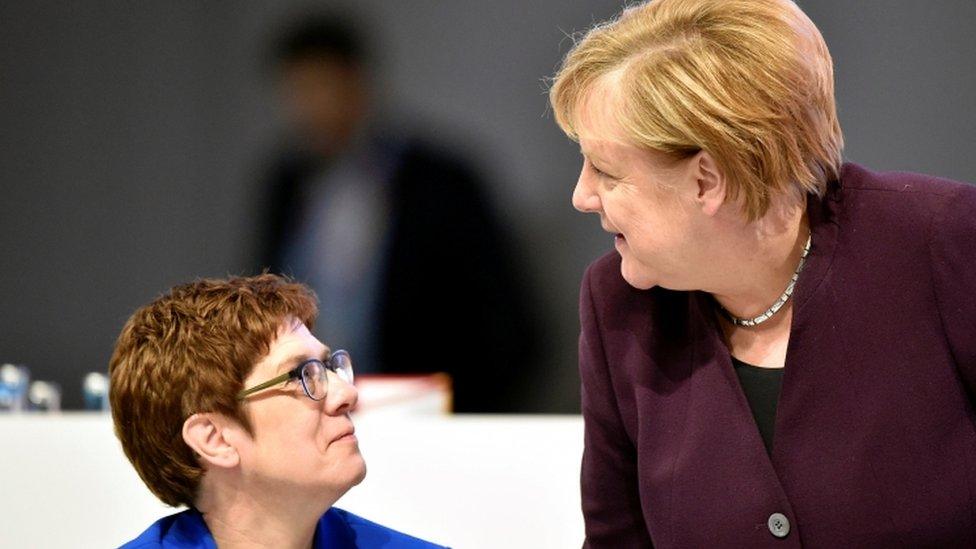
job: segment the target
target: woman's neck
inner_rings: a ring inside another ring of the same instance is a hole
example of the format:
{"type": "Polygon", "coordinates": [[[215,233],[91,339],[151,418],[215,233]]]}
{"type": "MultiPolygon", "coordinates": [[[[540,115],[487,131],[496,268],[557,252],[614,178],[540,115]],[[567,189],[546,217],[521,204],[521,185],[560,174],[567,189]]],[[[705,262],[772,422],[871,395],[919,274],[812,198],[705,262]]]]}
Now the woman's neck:
{"type": "Polygon", "coordinates": [[[206,497],[201,497],[198,508],[218,547],[225,549],[272,547],[287,549],[307,549],[311,547],[318,522],[331,505],[322,505],[318,502],[296,501],[280,493],[253,495],[243,491],[225,487],[221,490],[211,490],[206,497]]]}
{"type": "Polygon", "coordinates": [[[773,210],[757,222],[746,225],[741,231],[734,245],[725,247],[724,267],[710,293],[727,312],[740,319],[749,319],[763,314],[783,295],[798,267],[810,232],[804,208],[795,207],[791,209],[773,210]]]}

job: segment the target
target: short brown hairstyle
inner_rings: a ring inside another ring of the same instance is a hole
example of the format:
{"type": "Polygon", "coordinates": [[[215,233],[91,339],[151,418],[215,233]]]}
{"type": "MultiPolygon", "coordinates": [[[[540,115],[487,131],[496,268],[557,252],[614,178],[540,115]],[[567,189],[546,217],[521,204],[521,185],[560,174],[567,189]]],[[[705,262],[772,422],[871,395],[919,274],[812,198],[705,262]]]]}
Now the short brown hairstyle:
{"type": "Polygon", "coordinates": [[[135,312],[126,323],[118,339],[109,365],[111,409],[116,433],[128,458],[149,489],[165,504],[193,506],[204,470],[182,438],[183,423],[192,414],[202,412],[218,412],[238,420],[247,429],[251,429],[236,396],[256,363],[267,353],[280,328],[290,319],[302,322],[311,328],[317,315],[316,297],[308,287],[272,274],[258,276],[200,280],[176,287],[135,312]]]}
{"type": "Polygon", "coordinates": [[[832,60],[819,30],[791,0],[653,0],[624,10],[620,17],[591,29],[567,55],[549,92],[557,124],[573,139],[578,139],[579,107],[599,80],[608,75],[614,77],[612,92],[620,98],[613,115],[632,144],[682,158],[704,149],[714,156],[729,180],[729,200],[741,198],[747,218],[757,219],[766,212],[775,193],[790,193],[798,198],[807,193],[823,194],[827,183],[839,176],[843,139],[835,108],[832,60]]]}

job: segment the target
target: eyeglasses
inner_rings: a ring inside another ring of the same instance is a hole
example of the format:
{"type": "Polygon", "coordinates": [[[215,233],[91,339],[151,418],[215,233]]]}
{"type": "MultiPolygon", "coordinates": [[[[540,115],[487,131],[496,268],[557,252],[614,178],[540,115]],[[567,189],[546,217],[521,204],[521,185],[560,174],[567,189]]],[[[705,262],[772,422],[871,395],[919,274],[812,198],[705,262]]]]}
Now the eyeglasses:
{"type": "Polygon", "coordinates": [[[256,392],[293,379],[299,379],[306,395],[313,400],[318,401],[324,399],[328,391],[328,380],[327,371],[331,370],[342,380],[352,385],[354,378],[352,362],[347,350],[335,350],[326,362],[316,359],[305,360],[288,372],[255,386],[240,392],[237,396],[238,400],[244,400],[247,396],[256,392]]]}

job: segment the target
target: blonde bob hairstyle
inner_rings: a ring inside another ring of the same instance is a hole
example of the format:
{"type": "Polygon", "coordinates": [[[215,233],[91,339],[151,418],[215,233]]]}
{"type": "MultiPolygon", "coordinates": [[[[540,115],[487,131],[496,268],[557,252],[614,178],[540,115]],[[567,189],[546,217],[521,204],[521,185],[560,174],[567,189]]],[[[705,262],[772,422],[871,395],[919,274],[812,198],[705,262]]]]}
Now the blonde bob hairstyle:
{"type": "Polygon", "coordinates": [[[725,173],[730,201],[740,200],[747,218],[754,220],[764,216],[777,193],[800,198],[807,193],[822,195],[828,182],[839,177],[843,140],[835,106],[832,61],[822,36],[810,19],[791,0],[653,0],[625,9],[617,19],[598,25],[583,36],[567,55],[550,88],[550,100],[557,123],[570,138],[579,140],[581,107],[597,84],[610,85],[617,99],[608,111],[630,144],[683,158],[704,150],[711,154],[725,173]]]}

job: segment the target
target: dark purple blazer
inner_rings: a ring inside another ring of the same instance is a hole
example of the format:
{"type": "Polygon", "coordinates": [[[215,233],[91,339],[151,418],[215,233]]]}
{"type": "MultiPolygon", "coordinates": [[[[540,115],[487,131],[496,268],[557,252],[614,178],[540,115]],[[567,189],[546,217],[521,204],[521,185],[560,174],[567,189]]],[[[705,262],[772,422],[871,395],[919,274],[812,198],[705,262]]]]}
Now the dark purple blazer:
{"type": "Polygon", "coordinates": [[[813,246],[794,293],[793,319],[776,419],[772,459],[768,456],[735,373],[707,293],[633,289],[621,278],[619,254],[610,253],[589,266],[582,284],[580,356],[585,442],[581,476],[587,547],[627,548],[770,547],[976,547],[976,257],[976,187],[914,174],[872,172],[848,163],[822,199],[811,197],[808,208],[813,246]],[[774,513],[784,515],[778,524],[769,525],[774,513]]]}

